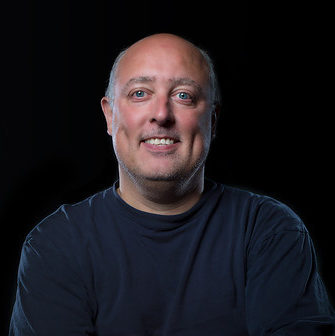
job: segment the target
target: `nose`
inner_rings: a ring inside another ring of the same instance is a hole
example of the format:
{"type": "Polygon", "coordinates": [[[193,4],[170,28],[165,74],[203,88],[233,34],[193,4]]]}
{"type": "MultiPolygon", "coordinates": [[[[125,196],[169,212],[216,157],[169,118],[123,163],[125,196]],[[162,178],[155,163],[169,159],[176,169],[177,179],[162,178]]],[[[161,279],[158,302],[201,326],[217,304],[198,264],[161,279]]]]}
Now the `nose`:
{"type": "Polygon", "coordinates": [[[150,121],[151,123],[155,123],[162,127],[167,127],[173,124],[175,120],[173,111],[170,102],[168,98],[164,96],[160,96],[162,97],[157,97],[155,104],[153,104],[152,109],[150,121]]]}

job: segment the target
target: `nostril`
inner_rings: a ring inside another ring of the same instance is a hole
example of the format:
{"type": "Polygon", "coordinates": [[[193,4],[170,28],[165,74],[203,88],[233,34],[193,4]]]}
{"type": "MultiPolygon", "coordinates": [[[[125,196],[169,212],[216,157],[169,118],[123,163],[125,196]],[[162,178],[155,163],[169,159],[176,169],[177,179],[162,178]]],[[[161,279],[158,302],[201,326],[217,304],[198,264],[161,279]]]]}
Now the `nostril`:
{"type": "Polygon", "coordinates": [[[165,96],[157,97],[156,103],[154,104],[152,113],[151,118],[151,122],[155,122],[159,124],[170,124],[174,122],[174,117],[170,102],[168,98],[164,95],[165,96]]]}
{"type": "Polygon", "coordinates": [[[174,122],[174,118],[167,117],[163,118],[152,117],[150,121],[153,123],[157,123],[160,126],[164,126],[166,127],[173,124],[174,122]]]}
{"type": "Polygon", "coordinates": [[[155,122],[159,124],[159,125],[172,124],[173,124],[175,120],[173,114],[169,112],[170,113],[165,113],[159,112],[161,113],[157,113],[151,118],[151,122],[155,122]]]}

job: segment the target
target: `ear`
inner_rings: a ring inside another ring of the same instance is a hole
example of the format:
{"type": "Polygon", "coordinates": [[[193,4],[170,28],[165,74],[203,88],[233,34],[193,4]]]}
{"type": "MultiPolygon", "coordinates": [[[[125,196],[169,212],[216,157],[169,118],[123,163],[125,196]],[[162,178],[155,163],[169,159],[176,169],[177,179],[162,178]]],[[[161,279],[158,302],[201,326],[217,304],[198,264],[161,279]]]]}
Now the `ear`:
{"type": "Polygon", "coordinates": [[[219,116],[221,109],[221,108],[220,104],[216,104],[214,107],[214,110],[212,112],[212,141],[215,138],[216,134],[216,129],[219,116]]]}
{"type": "Polygon", "coordinates": [[[103,97],[101,100],[101,106],[106,120],[107,126],[107,132],[111,137],[112,133],[112,124],[113,114],[112,107],[110,103],[110,99],[107,97],[103,97]]]}

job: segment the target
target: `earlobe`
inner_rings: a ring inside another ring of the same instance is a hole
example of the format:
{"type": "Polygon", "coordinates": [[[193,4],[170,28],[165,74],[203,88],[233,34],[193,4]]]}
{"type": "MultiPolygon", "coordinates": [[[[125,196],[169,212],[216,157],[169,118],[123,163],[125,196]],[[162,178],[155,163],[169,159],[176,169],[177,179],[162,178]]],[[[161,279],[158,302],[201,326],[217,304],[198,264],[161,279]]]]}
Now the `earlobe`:
{"type": "Polygon", "coordinates": [[[112,119],[113,113],[109,98],[107,97],[103,97],[101,100],[101,105],[105,118],[107,125],[107,132],[111,137],[112,133],[112,119]]]}

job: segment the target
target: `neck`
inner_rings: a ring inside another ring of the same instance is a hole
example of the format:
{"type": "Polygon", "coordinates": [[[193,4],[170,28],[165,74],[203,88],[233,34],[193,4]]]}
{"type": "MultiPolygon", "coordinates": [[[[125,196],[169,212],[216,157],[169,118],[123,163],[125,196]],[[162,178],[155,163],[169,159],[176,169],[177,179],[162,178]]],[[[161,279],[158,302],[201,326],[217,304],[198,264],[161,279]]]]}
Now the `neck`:
{"type": "Polygon", "coordinates": [[[188,210],[198,202],[204,189],[204,167],[186,181],[155,181],[143,179],[141,181],[130,179],[128,175],[120,169],[119,174],[119,187],[117,191],[122,199],[131,206],[139,210],[151,213],[163,215],[174,215],[182,213],[188,210]]]}

